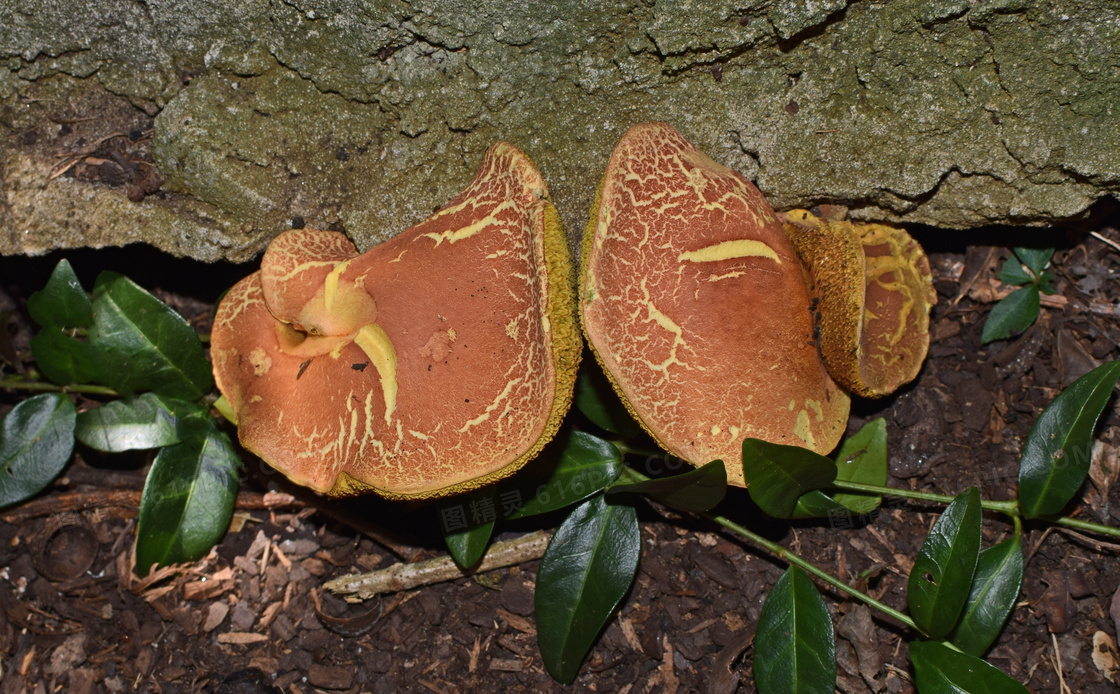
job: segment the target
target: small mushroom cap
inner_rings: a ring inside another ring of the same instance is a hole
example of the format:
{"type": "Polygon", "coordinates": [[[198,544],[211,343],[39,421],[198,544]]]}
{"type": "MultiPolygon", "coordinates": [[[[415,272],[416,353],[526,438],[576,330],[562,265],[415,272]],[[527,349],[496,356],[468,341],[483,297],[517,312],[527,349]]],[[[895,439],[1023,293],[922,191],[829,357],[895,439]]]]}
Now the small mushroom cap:
{"type": "Polygon", "coordinates": [[[337,270],[339,264],[360,255],[357,248],[344,234],[307,228],[281,234],[270,243],[261,261],[261,288],[265,295],[267,307],[277,320],[295,325],[297,329],[306,329],[300,322],[301,315],[309,305],[313,305],[317,298],[321,302],[325,295],[328,277],[337,270]]]}
{"type": "Polygon", "coordinates": [[[507,142],[490,148],[477,175],[467,189],[430,218],[360,256],[343,234],[306,229],[287,232],[276,238],[262,260],[262,270],[236,284],[219,306],[211,339],[216,381],[237,416],[241,444],[298,483],[335,495],[373,492],[392,498],[425,498],[468,490],[504,477],[534,457],[555,432],[570,403],[581,345],[575,319],[572,267],[566,239],[542,178],[527,157],[507,142]]]}
{"type": "Polygon", "coordinates": [[[819,452],[830,451],[844,434],[850,399],[827,374],[814,343],[810,299],[795,252],[770,205],[745,177],[711,160],[665,123],[634,125],[621,139],[610,158],[584,238],[579,295],[584,331],[602,367],[636,418],[665,449],[697,466],[718,458],[728,462],[729,481],[742,487],[741,446],[745,437],[805,446],[819,452]]]}
{"type": "Polygon", "coordinates": [[[917,376],[929,348],[929,313],[936,300],[928,259],[919,244],[901,228],[878,224],[855,224],[840,220],[823,222],[805,210],[793,210],[784,214],[786,231],[797,250],[810,279],[817,304],[820,352],[833,378],[850,391],[865,397],[879,397],[890,393],[917,376]]]}

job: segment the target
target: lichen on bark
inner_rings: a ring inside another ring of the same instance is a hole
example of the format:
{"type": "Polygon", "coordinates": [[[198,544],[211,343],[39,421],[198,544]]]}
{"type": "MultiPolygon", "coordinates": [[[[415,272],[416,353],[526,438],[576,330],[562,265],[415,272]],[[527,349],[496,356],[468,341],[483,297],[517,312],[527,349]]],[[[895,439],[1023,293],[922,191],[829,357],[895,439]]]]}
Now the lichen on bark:
{"type": "Polygon", "coordinates": [[[1120,8],[1111,0],[1073,0],[1044,4],[1007,0],[902,0],[882,2],[755,0],[721,8],[699,0],[541,2],[528,8],[511,0],[414,2],[339,0],[233,3],[200,0],[142,5],[121,0],[15,1],[0,6],[0,253],[41,252],[64,245],[118,244],[141,239],[172,252],[203,258],[245,259],[294,222],[345,230],[364,248],[417,222],[464,183],[489,143],[507,138],[528,153],[543,172],[568,230],[580,229],[608,154],[622,132],[637,121],[668,120],[716,159],[749,175],[779,209],[831,202],[849,205],[854,217],[965,228],[994,223],[1041,224],[1082,215],[1094,201],[1120,192],[1120,71],[1120,8]],[[165,180],[162,192],[131,202],[122,187],[54,174],[57,161],[137,117],[152,119],[150,156],[165,180]],[[62,123],[109,101],[137,112],[89,122],[62,123]]]}

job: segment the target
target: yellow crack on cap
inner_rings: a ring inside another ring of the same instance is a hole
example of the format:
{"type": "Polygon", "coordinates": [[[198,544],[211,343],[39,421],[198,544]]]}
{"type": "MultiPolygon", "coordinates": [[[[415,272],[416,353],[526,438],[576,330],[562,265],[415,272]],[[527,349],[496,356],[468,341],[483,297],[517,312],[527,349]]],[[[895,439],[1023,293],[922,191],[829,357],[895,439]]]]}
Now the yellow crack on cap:
{"type": "Polygon", "coordinates": [[[397,373],[397,358],[392,342],[384,330],[378,324],[369,324],[360,328],[353,341],[365,352],[377,370],[380,377],[385,405],[385,419],[387,423],[391,423],[391,415],[395,409],[398,389],[397,373]]]}
{"type": "Polygon", "coordinates": [[[332,309],[337,291],[341,274],[347,269],[352,260],[347,260],[338,264],[327,276],[324,283],[324,305],[327,312],[332,309]]]}
{"type": "Polygon", "coordinates": [[[767,244],[761,241],[749,239],[733,239],[708,246],[692,251],[683,252],[678,256],[678,261],[705,262],[710,262],[742,257],[765,257],[781,264],[781,260],[773,249],[767,244]]]}

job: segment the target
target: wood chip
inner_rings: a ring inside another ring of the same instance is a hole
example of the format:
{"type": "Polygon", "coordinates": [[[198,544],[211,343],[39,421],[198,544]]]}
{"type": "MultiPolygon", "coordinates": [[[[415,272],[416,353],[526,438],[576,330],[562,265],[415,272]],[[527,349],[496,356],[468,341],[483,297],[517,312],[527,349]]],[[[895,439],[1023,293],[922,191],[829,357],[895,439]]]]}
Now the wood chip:
{"type": "Polygon", "coordinates": [[[272,550],[277,559],[284,568],[286,570],[290,571],[292,564],[291,560],[286,555],[277,544],[272,544],[272,550]]]}
{"type": "Polygon", "coordinates": [[[481,644],[480,637],[476,635],[476,638],[474,644],[469,653],[468,673],[473,674],[477,668],[478,660],[481,650],[481,644]]]}
{"type": "Polygon", "coordinates": [[[230,608],[228,604],[223,601],[218,601],[211,604],[207,611],[207,615],[202,626],[203,631],[209,633],[219,626],[224,620],[228,614],[230,608]]]}
{"type": "Polygon", "coordinates": [[[326,563],[322,560],[316,557],[309,557],[304,559],[300,562],[300,566],[310,574],[316,577],[321,577],[326,575],[329,570],[326,563]]]}
{"type": "Polygon", "coordinates": [[[257,669],[264,673],[273,673],[280,671],[280,664],[278,659],[260,655],[257,655],[250,660],[249,667],[257,669]]]}
{"type": "MultiPolygon", "coordinates": [[[[712,618],[701,622],[688,630],[688,634],[695,634],[708,628],[718,622],[719,618],[712,618]]],[[[630,630],[633,630],[632,625],[630,630]]]]}
{"type": "Polygon", "coordinates": [[[839,619],[837,623],[837,633],[852,645],[857,657],[859,675],[873,691],[880,691],[884,688],[878,678],[883,669],[879,649],[879,635],[876,633],[869,608],[864,605],[858,605],[850,612],[839,619]]]}
{"type": "Polygon", "coordinates": [[[207,580],[201,580],[188,583],[183,586],[183,596],[184,600],[193,601],[202,601],[211,600],[233,588],[233,581],[207,580]]]}
{"type": "MultiPolygon", "coordinates": [[[[180,572],[182,567],[172,565],[160,568],[149,573],[147,577],[135,581],[130,587],[133,593],[138,595],[149,589],[153,585],[180,572]]],[[[130,574],[134,557],[130,557],[126,560],[130,574]]]]}
{"type": "Polygon", "coordinates": [[[262,556],[265,549],[268,545],[269,541],[263,530],[258,530],[257,534],[247,550],[245,556],[250,559],[256,559],[262,556]]]}
{"type": "Polygon", "coordinates": [[[246,632],[227,632],[218,635],[218,642],[224,644],[250,644],[257,643],[268,640],[268,636],[263,634],[246,632]]]}
{"type": "Polygon", "coordinates": [[[1120,450],[1102,441],[1095,441],[1092,447],[1089,475],[1092,484],[1086,492],[1086,499],[1101,521],[1107,523],[1110,515],[1108,498],[1111,490],[1120,476],[1120,450]]]}
{"type": "Polygon", "coordinates": [[[232,515],[228,531],[231,533],[238,533],[242,531],[247,523],[256,521],[252,514],[246,511],[237,511],[232,515]]]}
{"type": "Polygon", "coordinates": [[[29,671],[37,653],[37,646],[33,644],[21,662],[19,669],[20,676],[23,678],[27,678],[29,671]]]}
{"type": "Polygon", "coordinates": [[[263,549],[259,563],[259,572],[263,575],[265,572],[268,565],[270,550],[272,547],[272,541],[267,541],[263,549]]]}
{"type": "MultiPolygon", "coordinates": [[[[887,569],[901,576],[908,576],[913,566],[913,559],[906,556],[900,553],[893,553],[894,563],[884,563],[884,565],[887,569]]],[[[870,525],[866,528],[874,538],[890,551],[894,549],[890,541],[879,529],[870,525]]],[[[878,561],[876,563],[882,563],[884,562],[878,561]]]]}
{"type": "Polygon", "coordinates": [[[522,661],[518,659],[504,659],[492,658],[489,663],[489,669],[510,672],[521,672],[525,669],[522,661]]]}
{"type": "Polygon", "coordinates": [[[732,641],[725,646],[717,655],[712,666],[712,675],[709,683],[708,694],[732,694],[738,690],[741,675],[740,667],[736,665],[743,654],[752,644],[755,632],[755,623],[748,628],[744,629],[736,634],[732,641]]]}
{"type": "Polygon", "coordinates": [[[438,687],[436,683],[430,682],[423,680],[417,680],[419,684],[435,694],[447,694],[445,689],[438,687]]]}
{"type": "Polygon", "coordinates": [[[497,608],[496,614],[517,630],[535,637],[537,633],[535,626],[528,619],[512,613],[502,608],[497,608]]]}
{"type": "Polygon", "coordinates": [[[267,629],[284,607],[284,603],[272,603],[266,607],[260,619],[259,626],[262,629],[267,629]]]}
{"type": "Polygon", "coordinates": [[[341,667],[331,667],[314,664],[308,669],[308,681],[312,686],[324,689],[339,690],[349,689],[352,685],[353,679],[353,672],[349,669],[341,667]]]}
{"type": "Polygon", "coordinates": [[[1120,672],[1120,660],[1117,655],[1117,645],[1106,632],[1098,630],[1094,633],[1092,641],[1093,645],[1092,659],[1094,664],[1105,679],[1112,683],[1117,683],[1117,676],[1120,672]]]}
{"type": "Polygon", "coordinates": [[[663,694],[676,694],[680,684],[678,677],[675,675],[674,662],[674,651],[666,633],[662,639],[664,649],[662,662],[658,669],[662,682],[665,684],[662,690],[663,694]]]}
{"type": "Polygon", "coordinates": [[[619,620],[619,624],[625,639],[632,649],[636,652],[642,652],[642,648],[634,627],[632,622],[628,617],[624,617],[619,620]]]}
{"type": "Polygon", "coordinates": [[[528,657],[532,654],[526,647],[516,641],[513,635],[508,634],[498,637],[496,644],[522,657],[528,657]]]}
{"type": "Polygon", "coordinates": [[[848,543],[857,553],[869,558],[875,565],[884,565],[885,561],[875,548],[858,538],[848,538],[848,543]]]}
{"type": "Polygon", "coordinates": [[[291,506],[297,503],[296,498],[292,495],[287,493],[274,491],[269,491],[264,494],[262,498],[262,503],[266,508],[287,507],[291,506]]]}
{"type": "Polygon", "coordinates": [[[152,603],[175,589],[177,587],[173,584],[170,585],[162,586],[146,591],[141,597],[146,601],[152,603]]]}
{"type": "Polygon", "coordinates": [[[732,632],[738,632],[745,628],[746,625],[744,621],[739,615],[734,612],[726,612],[721,618],[722,620],[732,632]]]}

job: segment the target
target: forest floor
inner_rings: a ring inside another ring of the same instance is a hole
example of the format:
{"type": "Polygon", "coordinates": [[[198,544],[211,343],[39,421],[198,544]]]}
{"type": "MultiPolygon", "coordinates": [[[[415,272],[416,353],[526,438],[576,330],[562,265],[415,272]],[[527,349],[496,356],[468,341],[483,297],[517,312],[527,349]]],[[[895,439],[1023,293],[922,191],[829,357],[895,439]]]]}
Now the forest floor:
{"type": "MultiPolygon", "coordinates": [[[[427,558],[443,552],[435,508],[368,499],[338,503],[295,491],[258,464],[247,463],[234,526],[208,558],[143,582],[130,573],[137,505],[149,457],[143,454],[104,456],[79,446],[72,464],[38,500],[0,512],[0,694],[24,692],[475,692],[753,692],[752,635],[763,601],[786,565],[702,519],[639,503],[643,551],[637,579],[587,658],[572,688],[550,679],[537,650],[533,598],[536,561],[384,596],[361,605],[347,604],[321,587],[328,579],[427,558]]],[[[930,252],[939,302],[933,312],[931,354],[917,381],[888,399],[854,402],[849,433],[880,416],[887,421],[891,485],[953,495],[977,485],[986,499],[1014,497],[1021,446],[1035,417],[1065,385],[1100,361],[1120,358],[1120,321],[1087,308],[1120,300],[1120,251],[1088,233],[1038,234],[1035,241],[1060,247],[1053,261],[1059,298],[1024,335],[981,347],[980,332],[993,300],[993,280],[1016,230],[967,237],[990,245],[963,246],[964,233],[926,229],[917,234],[930,252]]],[[[1023,546],[1028,560],[1020,600],[986,659],[1036,692],[1116,693],[1120,674],[1094,653],[1094,635],[1103,631],[1115,657],[1116,624],[1109,612],[1120,577],[1118,546],[1043,524],[1025,524],[1023,546]]],[[[760,514],[744,490],[732,489],[718,510],[896,608],[906,609],[906,576],[940,507],[888,499],[878,512],[850,523],[772,520],[760,514]]],[[[843,692],[912,692],[906,628],[821,586],[837,627],[838,689],[843,692]]],[[[87,288],[102,268],[123,272],[167,301],[204,332],[217,294],[253,267],[203,265],[135,248],[67,253],[87,288]]],[[[1120,488],[1116,482],[1120,411],[1114,397],[1097,428],[1099,480],[1088,482],[1073,509],[1086,519],[1120,525],[1120,488]]],[[[61,253],[42,258],[0,258],[0,310],[16,309],[10,343],[19,349],[31,334],[22,313],[28,294],[42,286],[61,253]]],[[[556,527],[561,516],[498,524],[500,539],[556,527]]],[[[985,547],[1010,535],[1013,526],[991,514],[983,525],[985,547]]],[[[642,472],[657,473],[662,458],[627,460],[642,472]]],[[[1120,231],[1099,222],[1093,229],[1117,243],[1120,231]]],[[[0,415],[20,397],[0,391],[0,415]]]]}

